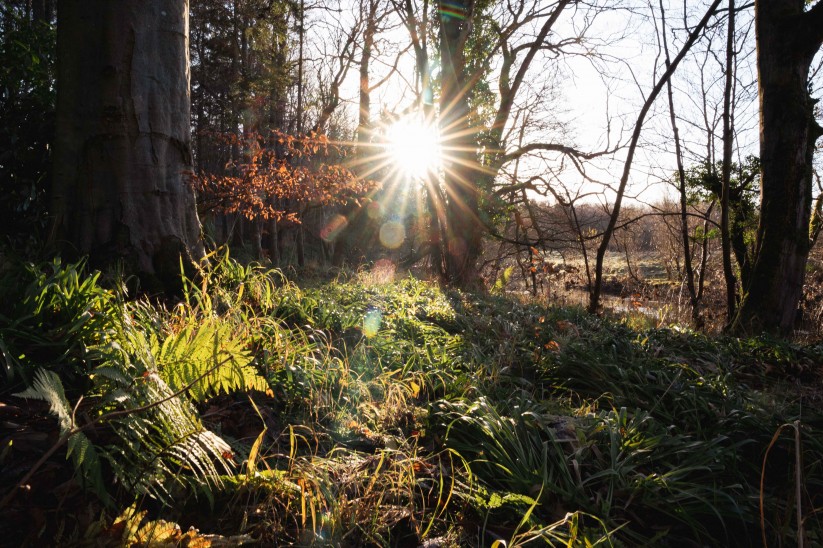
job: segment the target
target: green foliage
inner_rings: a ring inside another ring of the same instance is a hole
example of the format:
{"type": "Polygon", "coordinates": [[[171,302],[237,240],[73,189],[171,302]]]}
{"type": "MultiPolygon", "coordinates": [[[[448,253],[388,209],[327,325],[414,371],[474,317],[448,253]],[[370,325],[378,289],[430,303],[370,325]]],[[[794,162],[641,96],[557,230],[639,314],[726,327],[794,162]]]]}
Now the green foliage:
{"type": "Polygon", "coordinates": [[[252,389],[264,392],[268,389],[268,384],[251,365],[253,357],[246,348],[246,340],[234,332],[232,325],[212,319],[206,319],[198,325],[191,324],[186,326],[178,332],[170,335],[161,344],[156,336],[152,338],[151,351],[162,377],[175,392],[189,386],[188,392],[194,400],[202,402],[207,398],[221,392],[230,393],[235,391],[252,389]]]}
{"type": "MultiPolygon", "coordinates": [[[[629,323],[590,316],[581,309],[545,307],[500,296],[445,292],[434,285],[410,278],[380,283],[369,271],[301,289],[275,271],[237,263],[221,250],[203,267],[197,281],[185,280],[185,300],[170,309],[147,301],[126,302],[73,264],[30,269],[16,281],[21,302],[6,301],[27,312],[29,330],[3,328],[3,339],[30,356],[52,356],[38,351],[37,326],[44,325],[68,356],[82,356],[72,368],[61,368],[49,359],[20,361],[32,384],[25,394],[48,401],[64,433],[96,421],[109,434],[101,439],[78,431],[70,453],[83,478],[114,477],[111,501],[126,505],[143,493],[166,504],[198,497],[185,506],[225,534],[251,535],[265,543],[389,545],[438,537],[457,545],[488,545],[498,539],[516,545],[539,540],[551,545],[745,545],[758,542],[761,472],[768,542],[793,541],[794,445],[787,435],[771,439],[782,425],[800,420],[805,517],[809,540],[820,534],[810,512],[823,502],[822,412],[778,381],[787,374],[814,383],[823,359],[820,348],[766,339],[713,338],[674,329],[632,330],[629,323]],[[214,424],[204,425],[193,402],[207,405],[214,424]],[[230,415],[251,417],[252,428],[219,418],[230,415]],[[233,394],[255,388],[252,403],[233,394]],[[244,475],[232,478],[233,463],[241,464],[244,475]],[[78,414],[71,406],[83,394],[78,414]]],[[[183,510],[176,504],[162,509],[161,530],[183,510]]]]}
{"type": "MultiPolygon", "coordinates": [[[[760,159],[749,155],[743,163],[733,163],[730,168],[729,195],[728,199],[730,220],[729,235],[733,252],[738,263],[744,285],[747,281],[753,258],[753,252],[759,215],[759,193],[760,159]]],[[[694,166],[687,171],[686,178],[689,199],[692,203],[707,202],[722,199],[722,161],[712,165],[705,163],[694,166]]],[[[711,237],[695,232],[695,238],[699,239],[703,236],[711,237]]]]}
{"type": "Polygon", "coordinates": [[[64,379],[69,379],[73,391],[75,382],[82,384],[89,371],[85,358],[87,345],[98,342],[102,334],[112,327],[113,318],[117,315],[119,292],[105,289],[99,283],[100,273],[87,273],[84,262],[64,264],[59,258],[49,263],[38,265],[22,263],[9,264],[0,274],[0,361],[4,367],[6,383],[31,379],[35,370],[40,367],[59,372],[64,379]]]}
{"type": "Polygon", "coordinates": [[[504,269],[500,276],[495,280],[491,290],[492,294],[500,294],[504,292],[514,271],[514,267],[511,266],[504,269]]]}
{"type": "Polygon", "coordinates": [[[109,503],[111,493],[105,487],[102,478],[101,457],[109,463],[120,486],[131,496],[147,494],[170,504],[173,484],[185,485],[191,476],[205,482],[219,477],[218,465],[224,474],[230,470],[226,455],[230,454],[229,447],[224,441],[203,427],[195,410],[182,396],[176,395],[160,377],[147,367],[152,361],[149,345],[141,333],[132,325],[125,324],[111,334],[115,336],[89,350],[91,359],[100,364],[93,371],[94,387],[91,393],[91,407],[84,410],[113,431],[120,441],[105,447],[94,446],[75,420],[75,416],[64,393],[60,378],[53,372],[38,370],[31,387],[16,396],[43,400],[49,403],[51,411],[58,419],[61,435],[67,436],[68,456],[72,456],[76,467],[103,502],[109,503]]]}
{"type": "Polygon", "coordinates": [[[70,406],[65,394],[59,375],[39,368],[30,387],[14,396],[22,398],[30,398],[42,400],[49,404],[50,411],[58,420],[60,436],[70,436],[67,440],[67,458],[71,457],[75,467],[98,497],[106,503],[110,502],[103,480],[98,452],[85,434],[75,428],[74,413],[70,406]]]}
{"type": "Polygon", "coordinates": [[[190,482],[219,483],[219,475],[232,472],[229,460],[231,455],[230,446],[218,436],[203,427],[196,411],[186,400],[178,396],[156,375],[150,374],[129,385],[124,385],[115,381],[108,383],[110,398],[105,402],[126,413],[106,423],[114,430],[120,441],[106,448],[106,457],[121,485],[132,495],[146,494],[171,505],[175,497],[174,487],[187,488],[190,482]]]}
{"type": "MultiPolygon", "coordinates": [[[[734,207],[740,206],[746,212],[755,212],[757,208],[757,198],[759,187],[760,159],[754,156],[748,156],[742,164],[732,162],[730,185],[731,190],[730,201],[734,207]]],[[[721,161],[713,165],[704,163],[693,166],[687,170],[686,177],[687,188],[691,202],[706,202],[712,199],[720,199],[722,191],[721,175],[723,166],[721,161]]]]}
{"type": "Polygon", "coordinates": [[[20,12],[11,7],[4,7],[0,25],[0,194],[4,197],[0,202],[0,232],[15,244],[29,240],[45,227],[45,191],[48,186],[51,168],[50,159],[54,136],[55,80],[55,58],[56,32],[53,26],[44,22],[30,21],[20,12]]]}
{"type": "MultiPolygon", "coordinates": [[[[44,266],[19,265],[4,272],[11,283],[3,296],[11,315],[0,317],[0,340],[7,371],[25,381],[31,379],[29,388],[18,395],[46,400],[59,424],[77,468],[105,503],[116,492],[103,488],[101,458],[109,463],[119,489],[131,496],[146,494],[170,503],[176,492],[192,481],[211,483],[230,471],[231,447],[203,426],[187,395],[199,401],[217,393],[249,389],[268,390],[268,383],[254,370],[243,323],[229,321],[213,315],[203,316],[199,306],[179,307],[172,313],[142,301],[125,302],[118,291],[105,290],[99,283],[99,273],[85,274],[83,263],[63,265],[59,259],[44,266]],[[89,424],[75,424],[74,414],[62,387],[69,386],[74,397],[84,395],[83,415],[105,424],[118,440],[106,445],[93,445],[82,429],[89,424]]],[[[242,291],[225,286],[216,296],[200,292],[201,304],[219,297],[238,305],[242,291]]],[[[261,297],[254,289],[248,295],[249,300],[261,297]]]]}

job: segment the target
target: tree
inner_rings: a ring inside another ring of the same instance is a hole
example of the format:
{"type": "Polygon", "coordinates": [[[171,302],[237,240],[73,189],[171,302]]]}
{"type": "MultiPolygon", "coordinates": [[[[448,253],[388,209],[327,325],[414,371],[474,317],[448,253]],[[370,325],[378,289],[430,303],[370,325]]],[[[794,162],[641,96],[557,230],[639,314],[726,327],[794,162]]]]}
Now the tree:
{"type": "Polygon", "coordinates": [[[193,181],[199,195],[201,212],[205,214],[213,212],[238,215],[253,221],[283,219],[298,223],[305,206],[344,204],[366,194],[373,189],[373,182],[355,176],[343,163],[347,152],[345,146],[332,143],[323,135],[292,136],[278,131],[272,131],[268,134],[247,134],[241,137],[231,133],[214,139],[228,141],[230,145],[244,150],[244,159],[230,169],[235,175],[202,171],[193,181]],[[297,210],[274,205],[299,204],[297,210]]]}
{"type": "MultiPolygon", "coordinates": [[[[471,285],[477,278],[476,266],[482,250],[482,237],[490,227],[489,201],[498,177],[507,165],[530,156],[550,153],[572,158],[573,162],[602,155],[608,151],[584,153],[569,145],[550,141],[546,135],[524,142],[516,138],[512,126],[519,116],[525,94],[529,93],[528,73],[539,61],[573,53],[574,47],[585,43],[584,35],[595,16],[605,9],[596,2],[571,14],[580,19],[582,28],[571,28],[575,34],[570,37],[563,36],[556,28],[558,19],[575,5],[569,0],[549,4],[524,0],[503,4],[485,1],[465,0],[461,2],[436,2],[440,15],[439,26],[440,74],[439,121],[444,161],[444,195],[440,199],[437,188],[428,188],[433,203],[442,202],[437,214],[441,226],[438,235],[446,245],[435,256],[442,253],[446,280],[456,285],[471,285]],[[497,83],[496,94],[491,89],[491,82],[497,83]]],[[[407,1],[403,19],[412,34],[418,71],[426,70],[425,47],[407,1]]],[[[530,183],[526,183],[509,194],[523,196],[530,183]]],[[[583,47],[587,55],[592,55],[591,49],[583,47]]],[[[423,73],[421,79],[425,82],[427,75],[423,73]]],[[[533,242],[523,242],[529,248],[533,242]]]]}
{"type": "Polygon", "coordinates": [[[775,331],[785,333],[790,331],[796,321],[811,241],[809,233],[812,201],[812,161],[816,141],[823,133],[814,116],[814,102],[808,91],[809,68],[814,57],[823,43],[823,2],[818,1],[806,12],[804,0],[757,0],[755,4],[755,19],[758,47],[757,58],[760,107],[761,209],[751,279],[733,326],[735,332],[775,331]]]}
{"type": "Polygon", "coordinates": [[[702,34],[709,21],[715,13],[721,0],[714,0],[707,10],[698,24],[691,31],[687,39],[674,59],[666,62],[666,70],[661,74],[651,92],[645,100],[636,120],[615,199],[608,223],[597,251],[595,262],[595,279],[590,294],[588,309],[592,312],[596,312],[600,306],[600,296],[602,288],[604,258],[620,216],[620,212],[634,157],[645,119],[655,100],[693,44],[702,34]]]}
{"type": "MultiPolygon", "coordinates": [[[[689,294],[691,309],[692,321],[696,327],[703,327],[703,321],[700,311],[700,298],[695,279],[691,249],[688,220],[688,210],[685,173],[680,135],[675,113],[675,107],[672,81],[668,78],[666,85],[669,107],[670,120],[675,148],[675,156],[677,167],[677,178],[679,198],[680,236],[682,242],[683,262],[686,286],[689,294]]],[[[670,54],[668,45],[665,12],[665,8],[662,0],[660,0],[661,24],[660,37],[665,57],[665,65],[667,69],[671,64],[670,54]]]]}
{"type": "Polygon", "coordinates": [[[733,139],[732,118],[732,86],[734,75],[733,63],[734,59],[734,41],[735,13],[734,0],[728,0],[728,16],[723,110],[723,154],[720,201],[721,207],[721,233],[723,268],[726,285],[727,307],[727,314],[728,324],[732,322],[736,312],[737,298],[737,282],[731,262],[732,247],[730,235],[730,189],[733,139]]]}
{"type": "Polygon", "coordinates": [[[477,162],[476,154],[477,142],[469,122],[469,76],[466,71],[465,47],[472,29],[471,18],[475,9],[475,2],[471,0],[461,2],[438,2],[440,14],[440,61],[442,70],[439,121],[442,147],[446,154],[445,177],[446,201],[445,208],[446,220],[445,274],[449,282],[462,286],[470,285],[477,275],[475,264],[481,250],[482,226],[479,219],[479,187],[476,180],[477,162]]]}
{"type": "Polygon", "coordinates": [[[0,6],[0,197],[0,234],[15,244],[43,233],[46,204],[46,190],[51,173],[51,151],[53,147],[55,95],[53,90],[55,59],[55,35],[49,2],[39,1],[34,3],[17,1],[0,6]]]}
{"type": "Polygon", "coordinates": [[[194,192],[188,181],[191,170],[188,29],[188,0],[64,0],[58,12],[58,87],[54,185],[51,199],[52,241],[66,252],[89,254],[92,264],[105,265],[122,259],[130,271],[156,275],[168,290],[174,282],[181,255],[188,259],[203,256],[194,192]]]}

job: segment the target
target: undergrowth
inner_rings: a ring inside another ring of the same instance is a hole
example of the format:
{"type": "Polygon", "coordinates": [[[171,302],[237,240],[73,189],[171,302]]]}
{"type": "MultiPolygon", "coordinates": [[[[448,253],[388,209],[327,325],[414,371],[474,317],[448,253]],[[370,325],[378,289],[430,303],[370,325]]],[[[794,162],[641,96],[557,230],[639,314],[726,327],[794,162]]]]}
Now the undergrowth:
{"type": "Polygon", "coordinates": [[[3,410],[17,414],[4,424],[1,457],[3,537],[27,544],[190,545],[196,542],[229,544],[363,546],[512,546],[533,543],[568,546],[704,546],[796,545],[801,534],[811,547],[823,543],[820,510],[823,505],[823,415],[819,393],[823,347],[763,339],[712,338],[677,328],[638,329],[637,322],[592,317],[580,309],[548,307],[497,296],[452,292],[416,279],[381,280],[366,271],[300,287],[277,271],[237,263],[222,249],[211,257],[177,302],[128,298],[123,280],[105,281],[79,264],[7,265],[0,273],[0,362],[4,369],[3,410]],[[40,446],[29,442],[45,410],[58,420],[40,446]],[[30,515],[35,507],[51,507],[57,519],[40,521],[30,515]],[[64,464],[67,455],[75,472],[54,476],[64,464]]]}

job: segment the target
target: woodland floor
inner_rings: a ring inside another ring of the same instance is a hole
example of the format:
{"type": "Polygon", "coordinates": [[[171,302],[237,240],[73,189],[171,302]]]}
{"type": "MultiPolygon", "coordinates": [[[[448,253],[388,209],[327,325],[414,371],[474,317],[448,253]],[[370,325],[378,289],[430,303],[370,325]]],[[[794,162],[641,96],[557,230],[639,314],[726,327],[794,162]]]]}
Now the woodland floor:
{"type": "Polygon", "coordinates": [[[225,546],[239,545],[420,546],[513,546],[529,543],[580,546],[792,546],[802,534],[808,546],[823,546],[823,343],[709,336],[671,325],[632,307],[598,318],[575,306],[547,306],[527,297],[445,291],[430,283],[377,270],[295,285],[276,272],[241,266],[225,256],[175,303],[121,299],[111,280],[90,278],[79,266],[56,264],[6,271],[0,319],[0,347],[9,378],[0,398],[0,496],[7,497],[0,512],[0,545],[225,546]],[[190,386],[175,397],[199,437],[205,427],[225,441],[212,474],[178,439],[166,442],[165,404],[155,406],[148,421],[135,393],[155,379],[170,391],[190,386]],[[38,370],[51,371],[65,394],[62,400],[44,389],[25,398],[13,396],[38,379],[38,370]],[[58,444],[62,431],[80,425],[89,445],[58,444]],[[208,370],[209,364],[227,361],[237,367],[231,375],[208,370]],[[58,449],[26,478],[38,460],[57,443],[58,449]],[[802,529],[795,517],[799,501],[802,529]]]}

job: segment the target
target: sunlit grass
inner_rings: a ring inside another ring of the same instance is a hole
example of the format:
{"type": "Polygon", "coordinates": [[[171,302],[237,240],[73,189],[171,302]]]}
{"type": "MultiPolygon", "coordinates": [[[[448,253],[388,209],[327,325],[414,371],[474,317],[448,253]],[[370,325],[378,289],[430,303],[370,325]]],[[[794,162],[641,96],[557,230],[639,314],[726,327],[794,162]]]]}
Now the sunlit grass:
{"type": "MultiPolygon", "coordinates": [[[[764,452],[780,425],[800,419],[802,437],[803,511],[809,536],[822,534],[814,509],[822,507],[823,484],[823,415],[815,402],[802,401],[795,387],[777,381],[787,374],[811,374],[823,361],[820,348],[765,340],[715,338],[594,317],[577,308],[554,308],[497,296],[448,292],[432,284],[400,276],[387,265],[342,276],[334,281],[301,288],[275,271],[237,264],[224,253],[214,255],[196,283],[187,283],[184,301],[170,308],[146,301],[131,303],[113,298],[93,277],[84,286],[75,266],[44,266],[46,288],[31,269],[19,281],[32,300],[7,309],[16,314],[0,317],[0,340],[21,379],[61,351],[53,346],[38,354],[40,324],[53,335],[67,333],[58,323],[76,326],[75,334],[50,342],[68,351],[62,365],[72,405],[83,390],[82,377],[98,365],[82,345],[97,344],[99,336],[86,327],[112,324],[112,317],[125,313],[134,329],[156,339],[156,348],[188,331],[210,325],[228,326],[213,333],[215,348],[246,356],[269,390],[246,393],[239,386],[199,404],[204,423],[231,446],[234,473],[206,483],[192,476],[172,493],[181,507],[162,507],[160,518],[224,535],[246,535],[261,542],[306,545],[392,545],[437,539],[444,545],[488,545],[499,539],[511,545],[537,540],[572,545],[745,545],[759,542],[759,484],[764,452]],[[31,302],[52,303],[70,287],[72,308],[59,301],[64,317],[30,307],[31,302]]],[[[793,503],[794,445],[788,435],[776,441],[767,463],[764,494],[767,539],[794,543],[793,503]]],[[[134,494],[116,488],[113,519],[134,501],[134,494]]]]}

